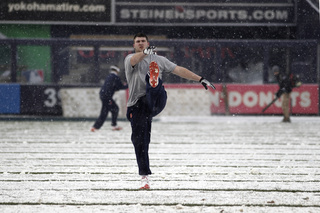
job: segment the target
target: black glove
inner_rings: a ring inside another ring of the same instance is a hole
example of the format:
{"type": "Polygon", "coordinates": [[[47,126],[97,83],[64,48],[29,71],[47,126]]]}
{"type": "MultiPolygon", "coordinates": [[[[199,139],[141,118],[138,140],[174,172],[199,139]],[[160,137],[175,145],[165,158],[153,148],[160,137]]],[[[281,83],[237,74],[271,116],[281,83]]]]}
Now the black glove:
{"type": "Polygon", "coordinates": [[[156,50],[155,52],[156,47],[154,46],[151,46],[147,47],[147,48],[143,50],[143,53],[146,55],[151,55],[156,54],[156,50]]]}
{"type": "Polygon", "coordinates": [[[199,81],[204,87],[207,91],[208,87],[206,86],[209,86],[214,89],[216,89],[212,83],[211,83],[207,80],[202,77],[201,78],[199,81]]]}

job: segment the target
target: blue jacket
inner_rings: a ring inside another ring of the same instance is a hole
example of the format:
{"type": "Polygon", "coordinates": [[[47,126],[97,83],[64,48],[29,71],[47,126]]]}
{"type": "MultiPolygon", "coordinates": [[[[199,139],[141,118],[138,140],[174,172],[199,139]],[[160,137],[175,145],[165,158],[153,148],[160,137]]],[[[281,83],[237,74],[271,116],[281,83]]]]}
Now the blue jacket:
{"type": "Polygon", "coordinates": [[[107,76],[103,85],[101,88],[100,93],[100,99],[112,99],[112,97],[116,91],[123,89],[127,89],[128,87],[128,85],[124,85],[121,81],[120,77],[117,75],[113,73],[112,73],[107,76]]]}

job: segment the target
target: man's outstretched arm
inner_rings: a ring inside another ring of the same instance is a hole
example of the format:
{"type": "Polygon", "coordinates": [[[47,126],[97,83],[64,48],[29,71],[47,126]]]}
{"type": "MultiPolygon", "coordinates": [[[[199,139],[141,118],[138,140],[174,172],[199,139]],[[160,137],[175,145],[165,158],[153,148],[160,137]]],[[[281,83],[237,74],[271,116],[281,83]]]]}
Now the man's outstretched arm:
{"type": "Polygon", "coordinates": [[[199,82],[203,85],[206,90],[207,88],[208,85],[214,89],[215,89],[214,85],[212,84],[208,81],[202,77],[185,68],[180,66],[176,66],[172,73],[186,79],[195,81],[199,82]]]}
{"type": "Polygon", "coordinates": [[[179,76],[179,77],[187,79],[187,80],[200,81],[201,78],[202,77],[185,68],[180,66],[176,66],[172,73],[179,76]]]}

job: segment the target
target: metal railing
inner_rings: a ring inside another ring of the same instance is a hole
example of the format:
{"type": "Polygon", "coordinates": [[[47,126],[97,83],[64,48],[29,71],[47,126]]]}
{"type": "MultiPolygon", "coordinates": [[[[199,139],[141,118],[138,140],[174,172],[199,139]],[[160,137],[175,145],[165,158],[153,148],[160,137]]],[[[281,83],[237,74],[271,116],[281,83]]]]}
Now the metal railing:
{"type": "MultiPolygon", "coordinates": [[[[315,40],[215,40],[171,39],[169,40],[150,40],[151,44],[158,47],[159,54],[163,55],[179,65],[184,66],[195,72],[206,76],[209,80],[219,83],[269,83],[273,81],[270,71],[273,65],[280,66],[285,72],[294,72],[300,75],[305,83],[319,83],[319,55],[318,47],[319,43],[315,40]]],[[[64,84],[99,84],[104,74],[108,72],[108,67],[113,64],[117,64],[123,70],[123,58],[132,51],[133,40],[83,40],[54,38],[50,39],[0,39],[0,54],[5,56],[0,63],[0,75],[6,70],[10,72],[9,80],[0,83],[21,82],[21,72],[32,69],[43,69],[46,77],[43,83],[64,84]],[[38,52],[31,47],[47,47],[45,54],[38,52]],[[31,64],[25,56],[33,58],[33,53],[36,58],[31,64]],[[42,60],[48,60],[45,64],[41,63],[36,64],[42,60]]],[[[164,79],[171,83],[182,83],[187,81],[165,75],[164,79]]]]}

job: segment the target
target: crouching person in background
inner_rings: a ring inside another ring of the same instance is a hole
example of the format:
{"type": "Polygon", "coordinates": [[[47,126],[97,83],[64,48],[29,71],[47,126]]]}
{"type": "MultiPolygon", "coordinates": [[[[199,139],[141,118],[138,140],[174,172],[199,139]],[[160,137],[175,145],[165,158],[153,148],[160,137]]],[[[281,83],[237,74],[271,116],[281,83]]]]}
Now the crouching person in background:
{"type": "Polygon", "coordinates": [[[110,74],[107,76],[103,85],[101,88],[99,95],[100,95],[100,99],[102,103],[100,114],[98,118],[91,129],[92,132],[94,132],[102,127],[108,115],[109,110],[110,111],[112,115],[112,120],[111,127],[112,125],[112,130],[121,130],[122,128],[118,126],[117,125],[117,121],[119,110],[119,108],[115,101],[113,100],[113,96],[116,91],[129,88],[127,84],[123,84],[119,76],[118,75],[120,71],[118,67],[114,65],[110,67],[110,74]]]}

